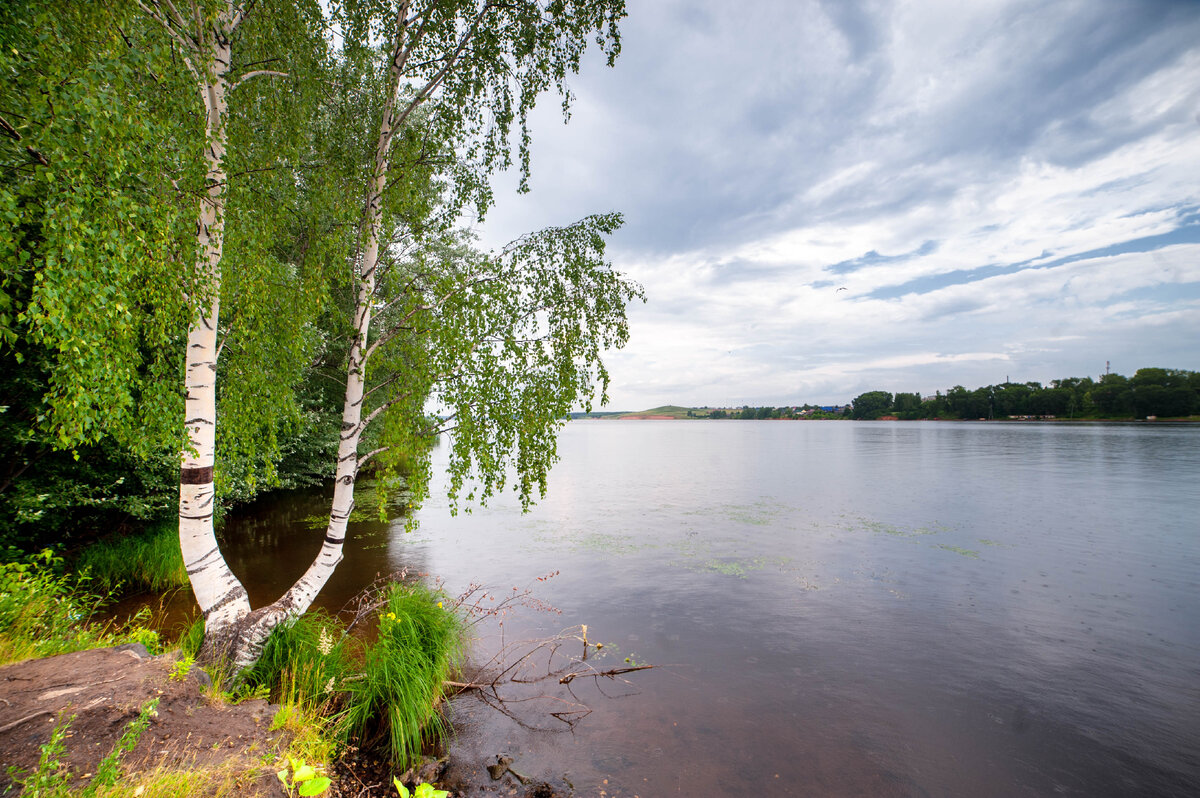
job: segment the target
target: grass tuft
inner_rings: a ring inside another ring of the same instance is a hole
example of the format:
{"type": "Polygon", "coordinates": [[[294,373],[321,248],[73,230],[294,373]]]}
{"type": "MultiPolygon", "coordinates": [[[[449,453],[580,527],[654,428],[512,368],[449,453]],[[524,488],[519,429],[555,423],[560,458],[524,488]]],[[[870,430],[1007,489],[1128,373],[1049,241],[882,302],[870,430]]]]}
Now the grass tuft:
{"type": "Polygon", "coordinates": [[[314,610],[280,624],[272,632],[258,661],[244,676],[244,683],[250,686],[269,685],[275,702],[299,704],[312,708],[326,703],[341,684],[351,666],[353,652],[339,621],[322,610],[314,610]]]}
{"type": "Polygon", "coordinates": [[[361,677],[346,683],[346,705],[338,723],[343,739],[356,742],[360,747],[377,749],[398,769],[406,769],[418,758],[426,735],[441,737],[447,730],[438,707],[443,696],[444,682],[460,664],[464,651],[464,624],[455,612],[444,608],[446,596],[421,585],[394,583],[387,588],[384,603],[379,616],[377,641],[366,651],[361,677]]]}
{"type": "Polygon", "coordinates": [[[187,587],[189,583],[179,544],[177,528],[174,522],[164,522],[143,535],[118,538],[93,544],[82,552],[76,564],[77,571],[88,573],[98,584],[110,591],[124,590],[161,592],[175,587],[187,587]]]}

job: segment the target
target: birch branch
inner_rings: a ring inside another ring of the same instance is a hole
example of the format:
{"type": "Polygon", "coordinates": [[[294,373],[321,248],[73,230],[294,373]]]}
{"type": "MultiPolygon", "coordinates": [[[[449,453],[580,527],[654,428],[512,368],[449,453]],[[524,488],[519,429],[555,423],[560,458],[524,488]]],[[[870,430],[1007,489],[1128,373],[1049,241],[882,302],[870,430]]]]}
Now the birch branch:
{"type": "Polygon", "coordinates": [[[392,127],[389,137],[406,122],[407,118],[439,87],[458,60],[463,51],[474,36],[482,19],[492,5],[491,1],[485,2],[454,50],[448,57],[445,64],[426,84],[414,97],[392,127]]]}
{"type": "Polygon", "coordinates": [[[253,70],[242,75],[229,89],[230,94],[241,85],[254,77],[265,75],[283,77],[290,77],[289,73],[271,70],[253,70]]]}
{"type": "MultiPolygon", "coordinates": [[[[154,9],[141,0],[137,0],[139,6],[145,14],[160,25],[180,48],[180,56],[191,74],[199,82],[203,81],[200,73],[190,55],[195,53],[198,49],[195,41],[186,36],[181,30],[177,30],[168,20],[166,16],[161,15],[161,7],[158,2],[154,0],[154,9]]],[[[175,21],[180,29],[187,29],[182,19],[169,0],[165,0],[169,5],[175,21]]]]}
{"type": "Polygon", "coordinates": [[[356,469],[361,469],[370,459],[391,449],[391,446],[384,446],[375,449],[365,454],[356,461],[356,469]]]}

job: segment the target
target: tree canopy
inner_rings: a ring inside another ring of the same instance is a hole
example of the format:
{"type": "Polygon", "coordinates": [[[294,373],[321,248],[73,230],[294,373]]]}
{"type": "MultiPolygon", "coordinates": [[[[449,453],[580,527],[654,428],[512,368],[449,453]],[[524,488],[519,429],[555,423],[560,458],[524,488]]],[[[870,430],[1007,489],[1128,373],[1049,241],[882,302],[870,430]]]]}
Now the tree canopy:
{"type": "Polygon", "coordinates": [[[482,500],[507,486],[511,467],[523,503],[544,491],[557,427],[571,406],[604,396],[608,380],[601,353],[628,340],[624,307],[641,293],[604,261],[605,240],[622,222],[611,212],[531,233],[499,252],[479,252],[458,226],[465,214],[481,219],[495,200],[488,179],[497,170],[516,166],[527,191],[530,163],[529,113],[540,94],[558,91],[565,115],[572,99],[566,82],[593,41],[611,65],[619,52],[623,0],[338,2],[327,17],[317,3],[143,0],[114,9],[62,0],[24,0],[1,9],[5,82],[0,91],[0,259],[0,357],[15,367],[3,377],[20,395],[5,407],[0,432],[25,456],[0,485],[11,496],[29,484],[37,462],[105,462],[96,489],[103,492],[111,464],[128,457],[146,482],[178,468],[180,535],[188,568],[210,625],[244,616],[244,591],[221,560],[211,526],[219,504],[293,477],[329,476],[347,456],[333,453],[353,432],[350,477],[368,462],[387,478],[407,462],[417,497],[426,489],[428,436],[450,432],[453,495],[476,483],[464,498],[482,500]],[[356,416],[337,420],[340,381],[356,416]]]}

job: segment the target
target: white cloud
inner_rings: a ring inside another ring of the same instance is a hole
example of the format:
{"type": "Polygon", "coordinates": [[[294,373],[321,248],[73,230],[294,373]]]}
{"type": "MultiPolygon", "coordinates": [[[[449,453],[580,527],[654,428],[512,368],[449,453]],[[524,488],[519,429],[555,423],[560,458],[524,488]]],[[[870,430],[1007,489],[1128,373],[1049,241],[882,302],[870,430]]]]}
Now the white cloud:
{"type": "Polygon", "coordinates": [[[552,101],[535,117],[533,194],[515,200],[502,189],[484,239],[494,244],[533,228],[616,208],[629,220],[611,248],[617,267],[644,284],[650,304],[633,309],[630,348],[611,356],[614,404],[631,410],[668,402],[700,404],[844,401],[863,389],[919,390],[1096,372],[1109,352],[1129,371],[1150,364],[1198,369],[1200,250],[1195,235],[1132,247],[1146,251],[1049,264],[1180,230],[1181,218],[1200,207],[1200,8],[1180,5],[1007,2],[758,3],[748,6],[680,1],[631,4],[622,58],[611,72],[589,62],[574,85],[578,98],[571,124],[563,129],[552,101]]]}

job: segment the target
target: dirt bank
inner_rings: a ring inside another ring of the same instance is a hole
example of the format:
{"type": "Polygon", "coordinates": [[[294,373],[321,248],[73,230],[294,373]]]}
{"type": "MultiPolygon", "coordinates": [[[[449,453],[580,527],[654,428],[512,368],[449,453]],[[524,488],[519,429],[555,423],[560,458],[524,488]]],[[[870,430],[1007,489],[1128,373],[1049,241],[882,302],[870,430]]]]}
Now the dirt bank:
{"type": "Polygon", "coordinates": [[[136,645],[78,652],[0,667],[0,793],[11,786],[10,767],[27,773],[37,766],[41,746],[49,741],[55,725],[71,717],[63,760],[74,774],[73,785],[86,784],[101,759],[112,751],[129,723],[135,720],[148,700],[158,698],[156,713],[134,749],[122,757],[122,769],[133,792],[136,788],[136,774],[158,766],[214,768],[224,766],[239,775],[241,795],[275,798],[284,794],[272,770],[280,741],[279,734],[269,729],[276,708],[261,700],[246,701],[236,706],[218,706],[202,696],[204,673],[197,667],[171,678],[177,655],[149,656],[144,648],[136,645]]]}
{"type": "MultiPolygon", "coordinates": [[[[125,730],[150,700],[157,698],[156,714],[134,748],[121,758],[122,784],[134,796],[141,775],[157,767],[219,771],[238,783],[232,794],[254,798],[285,798],[285,793],[274,773],[279,753],[287,741],[270,729],[277,707],[261,700],[249,700],[237,705],[218,705],[204,695],[207,677],[198,666],[180,674],[177,652],[152,658],[140,644],[72,653],[0,667],[0,795],[11,788],[10,767],[19,775],[36,769],[42,746],[49,741],[55,726],[70,718],[62,760],[72,772],[72,787],[80,787],[89,782],[101,759],[112,751],[125,730]]],[[[508,796],[564,797],[573,794],[568,784],[530,780],[523,784],[507,772],[491,776],[488,762],[472,763],[433,759],[406,775],[405,781],[435,781],[457,798],[508,796]]],[[[383,763],[354,750],[332,766],[334,782],[328,798],[370,798],[396,794],[390,780],[394,772],[383,763]]]]}

